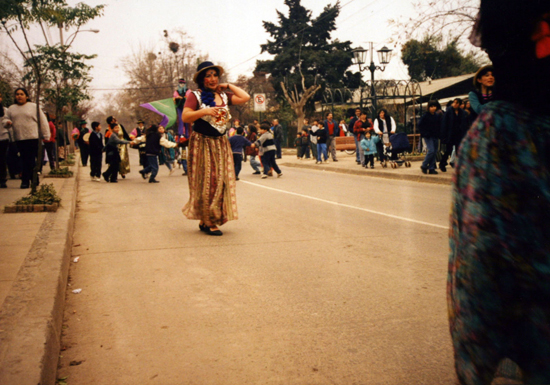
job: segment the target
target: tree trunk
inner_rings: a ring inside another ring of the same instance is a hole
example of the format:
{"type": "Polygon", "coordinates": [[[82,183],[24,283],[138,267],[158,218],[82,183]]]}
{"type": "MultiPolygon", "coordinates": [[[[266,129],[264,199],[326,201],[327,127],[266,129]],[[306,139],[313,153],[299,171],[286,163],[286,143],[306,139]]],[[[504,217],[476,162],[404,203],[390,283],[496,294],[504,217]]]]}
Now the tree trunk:
{"type": "Polygon", "coordinates": [[[39,176],[42,166],[44,155],[44,149],[42,140],[43,138],[41,130],[40,108],[39,100],[40,101],[41,82],[39,78],[37,82],[36,107],[36,113],[38,133],[38,148],[37,161],[33,173],[31,183],[31,194],[35,194],[39,183],[39,176]]]}

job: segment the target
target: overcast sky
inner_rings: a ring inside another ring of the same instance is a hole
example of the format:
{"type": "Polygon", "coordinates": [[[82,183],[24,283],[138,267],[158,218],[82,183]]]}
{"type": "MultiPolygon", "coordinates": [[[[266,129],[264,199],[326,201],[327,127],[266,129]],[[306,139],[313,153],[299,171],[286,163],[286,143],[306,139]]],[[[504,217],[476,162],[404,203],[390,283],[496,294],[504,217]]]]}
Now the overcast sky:
{"type": "MultiPolygon", "coordinates": [[[[142,45],[153,45],[162,39],[162,31],[181,27],[191,37],[196,49],[214,62],[223,62],[231,80],[235,80],[239,74],[251,75],[257,59],[270,56],[260,56],[260,45],[266,42],[269,37],[263,28],[262,21],[277,22],[276,9],[287,15],[288,9],[282,0],[96,0],[86,0],[87,5],[106,4],[104,16],[92,21],[82,29],[99,29],[100,33],[80,32],[71,49],[76,52],[99,55],[91,63],[94,67],[92,72],[93,80],[91,88],[95,90],[110,90],[123,87],[128,80],[120,68],[121,60],[142,45]]],[[[361,45],[367,49],[367,42],[373,41],[376,50],[389,43],[392,33],[387,20],[401,16],[406,17],[413,15],[411,0],[341,0],[341,13],[337,19],[337,29],[332,37],[344,41],[349,39],[354,47],[361,45]]],[[[376,73],[377,79],[386,78],[406,79],[407,73],[399,58],[394,56],[386,71],[376,73]]],[[[320,0],[302,0],[302,5],[313,12],[315,18],[329,2],[320,0]]],[[[3,33],[0,37],[3,49],[11,46],[3,33]]],[[[49,33],[55,41],[59,41],[59,31],[53,28],[49,33]]],[[[100,98],[103,92],[94,91],[95,98],[100,98]]],[[[75,30],[64,32],[66,38],[75,30]]],[[[69,0],[69,5],[75,5],[78,1],[69,0]]]]}

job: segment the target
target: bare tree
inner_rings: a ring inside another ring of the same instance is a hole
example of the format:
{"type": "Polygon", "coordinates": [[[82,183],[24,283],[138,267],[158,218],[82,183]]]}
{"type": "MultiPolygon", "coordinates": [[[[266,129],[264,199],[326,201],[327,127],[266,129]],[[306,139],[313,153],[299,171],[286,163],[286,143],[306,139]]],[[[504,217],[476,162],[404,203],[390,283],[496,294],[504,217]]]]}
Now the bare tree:
{"type": "Polygon", "coordinates": [[[206,59],[196,51],[192,42],[184,30],[177,29],[172,31],[163,31],[160,48],[152,46],[141,46],[123,61],[122,67],[130,80],[126,85],[126,89],[118,93],[117,100],[124,102],[127,116],[133,119],[139,118],[149,120],[156,120],[158,116],[138,106],[141,104],[172,97],[180,78],[186,79],[191,87],[191,80],[199,62],[206,59]]]}
{"type": "Polygon", "coordinates": [[[449,39],[448,42],[455,40],[465,43],[470,33],[475,21],[479,8],[479,0],[464,0],[460,2],[452,0],[417,0],[413,5],[417,15],[408,19],[393,19],[388,22],[395,28],[394,40],[401,44],[413,38],[419,39],[427,35],[434,35],[443,37],[449,39]]]}
{"type": "Polygon", "coordinates": [[[305,115],[305,107],[307,102],[321,87],[321,85],[314,84],[306,89],[305,80],[302,74],[302,83],[301,81],[302,90],[298,91],[297,85],[294,85],[294,89],[289,91],[283,82],[280,83],[285,97],[292,109],[296,115],[297,119],[297,124],[298,132],[300,132],[303,126],[303,122],[305,115]]]}

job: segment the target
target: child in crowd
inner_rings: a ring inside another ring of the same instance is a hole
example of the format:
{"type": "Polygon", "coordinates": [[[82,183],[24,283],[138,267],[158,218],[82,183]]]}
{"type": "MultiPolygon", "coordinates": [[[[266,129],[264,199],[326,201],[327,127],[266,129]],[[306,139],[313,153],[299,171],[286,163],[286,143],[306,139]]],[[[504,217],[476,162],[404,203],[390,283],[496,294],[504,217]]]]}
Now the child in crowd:
{"type": "Polygon", "coordinates": [[[318,130],[318,126],[314,124],[310,127],[309,128],[309,138],[311,153],[314,159],[317,161],[317,153],[318,155],[317,148],[317,137],[314,133],[318,130]]]}
{"type": "Polygon", "coordinates": [[[302,156],[303,156],[301,142],[301,133],[297,133],[296,140],[295,138],[295,143],[297,154],[297,156],[298,160],[301,160],[302,156]]]}
{"type": "Polygon", "coordinates": [[[262,175],[262,179],[266,179],[271,168],[273,168],[278,175],[278,177],[282,177],[282,173],[277,164],[275,158],[276,152],[276,148],[274,138],[271,132],[269,123],[265,122],[260,125],[260,137],[256,143],[260,150],[260,158],[264,168],[264,174],[262,175]]]}
{"type": "Polygon", "coordinates": [[[90,164],[91,170],[90,174],[92,181],[97,181],[98,183],[101,179],[102,159],[103,142],[103,138],[101,132],[101,126],[99,122],[95,121],[91,124],[92,128],[92,132],[89,137],[89,148],[90,164]]]}
{"type": "Polygon", "coordinates": [[[243,151],[244,147],[250,146],[254,147],[254,145],[247,139],[243,136],[244,131],[243,127],[237,127],[236,130],[235,135],[230,137],[229,140],[233,154],[234,165],[235,171],[236,180],[239,180],[239,177],[238,177],[242,167],[243,155],[243,151]]]}
{"type": "MultiPolygon", "coordinates": [[[[260,170],[261,164],[256,158],[258,154],[258,149],[256,146],[252,147],[253,146],[245,147],[245,153],[250,159],[250,164],[254,171],[252,175],[257,175],[261,174],[260,170]]],[[[256,142],[257,138],[257,129],[255,125],[249,125],[248,130],[249,132],[246,138],[252,143],[256,142]]]]}
{"type": "Polygon", "coordinates": [[[119,135],[122,135],[120,126],[118,124],[111,126],[111,134],[109,137],[107,144],[104,148],[106,155],[106,161],[109,165],[109,168],[102,174],[106,182],[117,183],[118,174],[120,170],[121,157],[119,152],[118,145],[133,143],[130,141],[124,140],[119,138],[119,135]]]}
{"type": "Polygon", "coordinates": [[[168,141],[164,136],[165,130],[163,126],[152,125],[146,130],[146,134],[134,139],[138,143],[146,142],[147,167],[139,171],[143,179],[147,179],[147,174],[151,173],[149,179],[149,183],[160,183],[155,178],[159,169],[158,157],[163,147],[168,148],[173,148],[177,146],[177,143],[168,141]]]}
{"type": "Polygon", "coordinates": [[[374,156],[377,152],[376,144],[381,140],[376,134],[373,138],[372,136],[372,132],[373,131],[369,130],[365,132],[364,137],[361,141],[360,144],[364,154],[364,163],[363,165],[365,168],[368,167],[368,163],[370,163],[370,168],[373,169],[374,167],[374,156]]]}
{"type": "Polygon", "coordinates": [[[309,152],[309,136],[307,128],[303,128],[301,133],[300,140],[301,154],[300,159],[305,158],[303,157],[308,158],[310,157],[309,152]]]}
{"type": "Polygon", "coordinates": [[[326,164],[328,160],[327,148],[326,144],[328,137],[327,131],[325,130],[323,125],[319,125],[319,121],[314,119],[314,124],[313,126],[318,128],[314,133],[317,139],[317,159],[316,164],[323,163],[323,157],[326,164]]]}

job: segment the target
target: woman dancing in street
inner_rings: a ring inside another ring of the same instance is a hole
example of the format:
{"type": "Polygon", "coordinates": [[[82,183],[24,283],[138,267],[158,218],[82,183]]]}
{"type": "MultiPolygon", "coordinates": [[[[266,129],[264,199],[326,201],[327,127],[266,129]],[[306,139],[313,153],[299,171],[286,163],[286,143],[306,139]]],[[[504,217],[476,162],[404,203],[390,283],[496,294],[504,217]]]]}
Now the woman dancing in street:
{"type": "Polygon", "coordinates": [[[238,219],[236,200],[236,182],[232,151],[226,134],[227,124],[230,118],[229,105],[242,104],[247,102],[251,98],[245,91],[234,85],[227,83],[220,84],[219,80],[224,72],[223,68],[210,62],[203,62],[198,67],[193,79],[200,89],[190,94],[185,103],[182,118],[184,123],[194,123],[193,132],[190,137],[189,144],[188,175],[190,195],[189,200],[182,210],[184,215],[189,219],[196,219],[200,221],[199,226],[200,230],[210,235],[219,236],[223,234],[218,227],[230,220],[238,219]]]}

